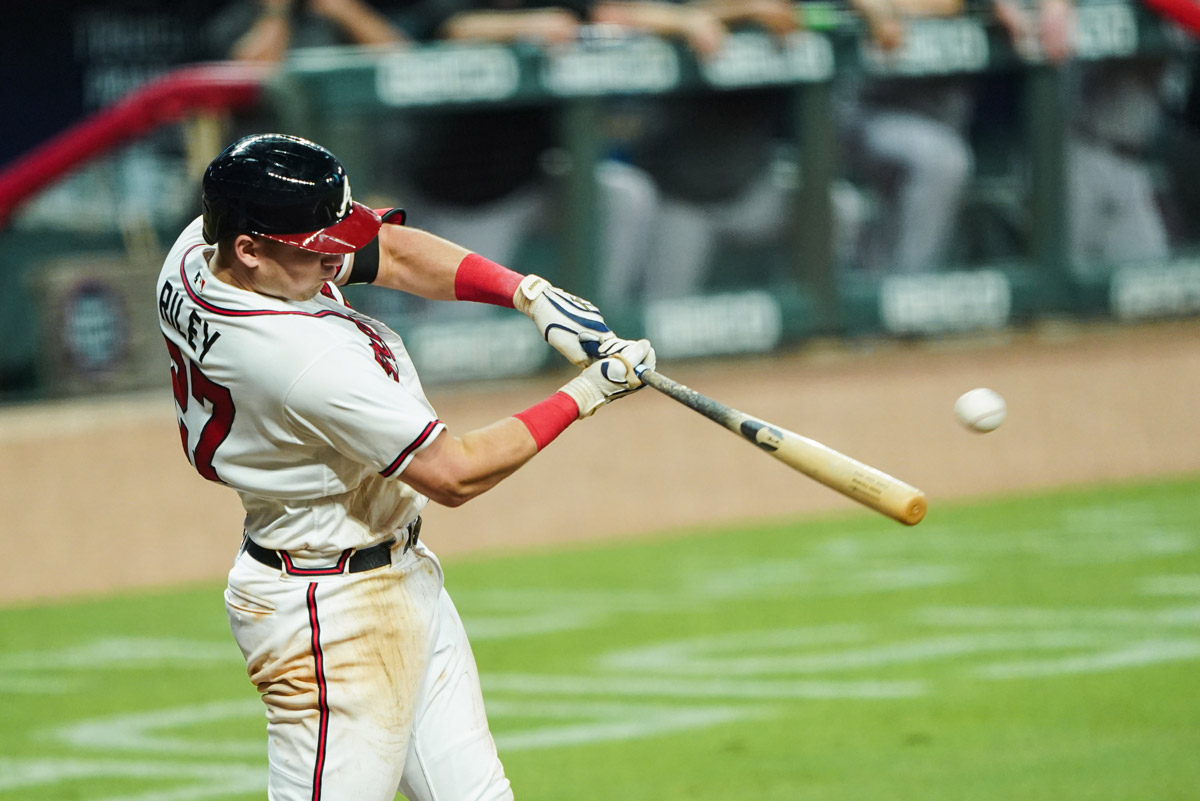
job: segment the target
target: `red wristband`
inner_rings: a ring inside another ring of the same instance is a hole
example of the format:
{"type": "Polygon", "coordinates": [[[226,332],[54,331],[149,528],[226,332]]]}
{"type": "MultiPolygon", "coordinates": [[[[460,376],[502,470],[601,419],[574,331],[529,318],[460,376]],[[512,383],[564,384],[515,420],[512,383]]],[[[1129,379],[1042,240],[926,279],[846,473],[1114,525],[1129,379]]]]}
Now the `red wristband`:
{"type": "Polygon", "coordinates": [[[534,439],[539,452],[578,418],[579,409],[575,400],[561,391],[523,411],[513,415],[525,425],[534,439]]]}
{"type": "Polygon", "coordinates": [[[454,289],[456,300],[485,303],[514,309],[513,295],[524,276],[474,253],[470,253],[460,263],[455,274],[454,289]]]}

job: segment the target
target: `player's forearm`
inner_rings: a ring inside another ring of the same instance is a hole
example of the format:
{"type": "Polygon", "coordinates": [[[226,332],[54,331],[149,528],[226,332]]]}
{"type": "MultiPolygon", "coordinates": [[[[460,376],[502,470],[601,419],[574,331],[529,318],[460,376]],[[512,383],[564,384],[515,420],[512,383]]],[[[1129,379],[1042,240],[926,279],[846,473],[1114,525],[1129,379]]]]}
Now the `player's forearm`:
{"type": "Polygon", "coordinates": [[[455,300],[455,280],[459,265],[471,251],[426,231],[404,226],[385,225],[379,233],[379,271],[372,284],[406,292],[431,300],[455,300]]]}
{"type": "Polygon", "coordinates": [[[235,42],[228,55],[234,61],[277,62],[282,60],[288,51],[291,39],[291,24],[286,12],[271,8],[265,11],[246,33],[235,42]]]}
{"type": "Polygon", "coordinates": [[[569,12],[564,9],[547,8],[545,9],[486,11],[471,11],[458,14],[450,18],[441,28],[443,38],[456,41],[485,41],[509,43],[524,39],[554,41],[564,41],[574,37],[579,21],[569,12]]]}
{"type": "Polygon", "coordinates": [[[671,3],[649,0],[645,2],[613,0],[596,4],[592,12],[592,19],[597,22],[611,24],[635,29],[661,36],[680,36],[686,33],[689,20],[696,13],[695,9],[671,3]]]}
{"type": "Polygon", "coordinates": [[[916,17],[932,17],[953,16],[961,14],[965,8],[962,0],[895,0],[895,7],[904,15],[916,17]]]}
{"type": "Polygon", "coordinates": [[[433,300],[455,300],[477,302],[513,308],[515,292],[524,275],[490,261],[460,246],[424,231],[401,226],[385,225],[379,235],[379,269],[371,284],[403,291],[433,300]]]}
{"type": "Polygon", "coordinates": [[[786,33],[799,27],[799,8],[790,0],[693,0],[692,4],[711,13],[725,24],[757,23],[776,33],[786,33]]]}
{"type": "Polygon", "coordinates": [[[456,507],[494,487],[531,459],[538,451],[537,443],[525,424],[512,416],[491,425],[456,438],[446,431],[414,458],[400,478],[435,502],[445,506],[456,507]]]}
{"type": "Polygon", "coordinates": [[[591,12],[591,19],[595,22],[621,26],[654,34],[663,37],[681,39],[699,58],[706,59],[713,57],[722,49],[727,33],[725,25],[714,15],[701,7],[689,4],[680,5],[662,2],[620,2],[610,0],[598,4],[591,12]]]}
{"type": "Polygon", "coordinates": [[[404,44],[408,38],[384,16],[367,4],[350,4],[335,20],[349,39],[356,44],[383,46],[404,44]]]}

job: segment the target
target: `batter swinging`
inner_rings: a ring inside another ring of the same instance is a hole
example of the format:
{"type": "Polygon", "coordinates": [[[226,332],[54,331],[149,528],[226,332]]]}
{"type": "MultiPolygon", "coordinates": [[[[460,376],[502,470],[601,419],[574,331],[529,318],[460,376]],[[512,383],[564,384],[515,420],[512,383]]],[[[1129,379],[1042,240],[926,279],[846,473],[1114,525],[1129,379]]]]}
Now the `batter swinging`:
{"type": "Polygon", "coordinates": [[[512,798],[485,716],[476,667],[461,621],[445,590],[439,561],[417,536],[427,500],[455,507],[489,489],[525,463],[576,420],[640,386],[632,368],[655,361],[649,342],[618,339],[594,307],[535,276],[521,276],[432,234],[403,226],[403,211],[376,212],[352,200],[345,169],[331,153],[310,141],[274,133],[242,138],[212,160],[203,179],[203,215],[185,229],[168,254],[157,284],[160,323],[170,358],[172,382],[184,452],[201,476],[237,490],[246,511],[243,545],[229,574],[225,600],[231,627],[266,706],[271,801],[386,801],[398,790],[413,801],[461,801],[512,798]],[[364,281],[433,299],[477,301],[518,308],[531,317],[546,339],[583,371],[551,397],[513,416],[455,437],[430,406],[401,339],[381,323],[347,307],[337,286],[364,281]],[[365,247],[373,255],[378,238],[378,258],[352,258],[365,247]]]}

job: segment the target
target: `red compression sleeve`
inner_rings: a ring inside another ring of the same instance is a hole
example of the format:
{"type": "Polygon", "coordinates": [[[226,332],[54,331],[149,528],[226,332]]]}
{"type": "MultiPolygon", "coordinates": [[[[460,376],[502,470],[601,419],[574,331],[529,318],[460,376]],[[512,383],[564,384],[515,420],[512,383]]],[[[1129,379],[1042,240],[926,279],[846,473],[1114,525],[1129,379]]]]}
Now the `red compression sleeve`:
{"type": "Polygon", "coordinates": [[[525,425],[533,437],[539,452],[578,418],[579,410],[576,401],[566,394],[560,391],[530,408],[513,415],[525,425]]]}
{"type": "Polygon", "coordinates": [[[454,289],[456,300],[485,303],[514,309],[513,295],[524,276],[474,253],[470,253],[460,262],[455,275],[454,289]]]}

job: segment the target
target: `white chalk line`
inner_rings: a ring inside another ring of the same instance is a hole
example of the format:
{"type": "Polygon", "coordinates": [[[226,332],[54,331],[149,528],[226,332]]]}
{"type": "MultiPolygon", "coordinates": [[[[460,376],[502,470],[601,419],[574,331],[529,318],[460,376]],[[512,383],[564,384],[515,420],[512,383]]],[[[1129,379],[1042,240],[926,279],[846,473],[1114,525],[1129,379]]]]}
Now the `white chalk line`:
{"type": "Polygon", "coordinates": [[[855,680],[734,680],[718,678],[700,679],[674,676],[658,678],[625,675],[590,677],[529,674],[487,674],[482,678],[485,695],[492,693],[528,693],[532,695],[615,696],[666,698],[705,698],[771,700],[828,699],[852,699],[878,700],[916,697],[926,692],[925,683],[914,680],[893,681],[855,680]]]}
{"type": "Polygon", "coordinates": [[[71,782],[105,778],[155,780],[177,783],[181,781],[189,782],[186,787],[169,788],[103,798],[87,795],[91,801],[188,801],[260,791],[265,788],[266,768],[245,766],[226,762],[210,763],[108,759],[50,758],[0,758],[0,792],[71,782]]]}
{"type": "Polygon", "coordinates": [[[186,730],[193,726],[239,718],[262,717],[264,706],[255,697],[241,700],[211,703],[85,720],[52,729],[45,735],[56,742],[82,749],[98,748],[152,754],[206,756],[246,756],[261,757],[265,755],[265,744],[258,740],[212,742],[168,734],[173,730],[186,730]]]}
{"type": "Polygon", "coordinates": [[[230,662],[236,664],[241,661],[241,656],[231,638],[225,642],[218,642],[177,638],[137,637],[104,637],[81,644],[61,648],[36,651],[26,651],[0,655],[0,671],[35,671],[115,669],[142,669],[148,665],[193,664],[200,662],[230,662]]]}
{"type": "Polygon", "coordinates": [[[1200,598],[1200,574],[1178,574],[1147,577],[1139,582],[1138,589],[1141,594],[1151,596],[1175,596],[1200,598]]]}
{"type": "Polygon", "coordinates": [[[1200,639],[1188,640],[1162,640],[1150,639],[1124,647],[1094,654],[1066,657],[1053,660],[1018,661],[988,665],[974,669],[978,676],[990,679],[1040,678],[1103,672],[1156,665],[1168,662],[1200,659],[1200,639]]]}
{"type": "Polygon", "coordinates": [[[488,701],[489,712],[512,717],[558,718],[572,722],[562,725],[504,732],[495,737],[500,750],[510,752],[589,744],[607,741],[623,741],[724,724],[742,720],[773,716],[773,711],[768,707],[714,705],[681,707],[644,704],[557,702],[488,701]],[[586,722],[575,722],[581,718],[591,718],[586,722]]]}
{"type": "MultiPolygon", "coordinates": [[[[1151,611],[1122,609],[1062,610],[946,607],[922,610],[916,617],[924,625],[1016,628],[875,643],[863,626],[831,626],[713,637],[628,650],[596,659],[642,671],[636,678],[484,674],[484,686],[493,715],[555,720],[553,725],[506,731],[498,740],[506,752],[651,736],[771,714],[774,706],[758,702],[817,698],[878,700],[919,696],[931,690],[924,681],[765,679],[764,675],[864,670],[1006,651],[1087,650],[1035,659],[1017,658],[961,668],[980,679],[1047,677],[1133,668],[1200,657],[1200,640],[1161,636],[1164,631],[1195,627],[1200,609],[1185,607],[1151,611]],[[585,702],[587,697],[678,699],[681,705],[585,702]],[[1159,629],[1156,636],[1135,633],[1146,626],[1159,629]],[[738,652],[749,645],[766,652],[738,652]],[[562,703],[544,701],[549,696],[563,697],[562,703]]],[[[1109,562],[1189,552],[1197,547],[1195,535],[1152,522],[1153,508],[1130,506],[1115,516],[1112,509],[1068,515],[1064,528],[1024,533],[1014,541],[998,537],[979,538],[926,527],[929,538],[902,546],[828,541],[809,558],[723,570],[655,592],[501,590],[470,594],[471,600],[489,599],[477,607],[514,613],[471,619],[474,638],[489,639],[543,634],[598,626],[612,615],[692,610],[705,601],[868,593],[966,580],[970,573],[955,564],[914,564],[903,555],[927,547],[932,555],[971,557],[989,553],[1029,554],[1071,561],[1109,562]]],[[[257,700],[246,699],[85,721],[59,728],[51,738],[74,748],[213,757],[221,761],[0,758],[0,791],[104,776],[187,784],[92,801],[196,801],[264,791],[263,743],[221,743],[185,737],[188,726],[263,714],[257,700]],[[254,766],[227,760],[235,756],[254,761],[254,766]]],[[[10,675],[20,671],[64,671],[240,660],[232,643],[114,637],[73,648],[0,656],[0,691],[62,692],[72,679],[10,675]]],[[[1140,583],[1142,595],[1196,595],[1200,575],[1149,578],[1140,583]]]]}
{"type": "Polygon", "coordinates": [[[914,616],[918,623],[935,626],[963,626],[988,628],[1005,627],[1072,627],[1128,629],[1170,628],[1200,629],[1200,605],[1172,607],[1151,610],[1120,608],[1057,609],[1030,607],[927,607],[917,611],[914,616]]]}

